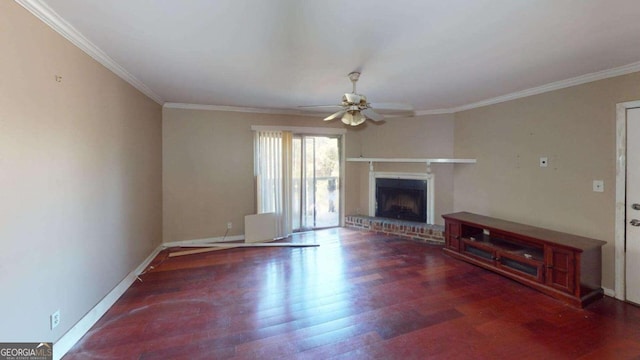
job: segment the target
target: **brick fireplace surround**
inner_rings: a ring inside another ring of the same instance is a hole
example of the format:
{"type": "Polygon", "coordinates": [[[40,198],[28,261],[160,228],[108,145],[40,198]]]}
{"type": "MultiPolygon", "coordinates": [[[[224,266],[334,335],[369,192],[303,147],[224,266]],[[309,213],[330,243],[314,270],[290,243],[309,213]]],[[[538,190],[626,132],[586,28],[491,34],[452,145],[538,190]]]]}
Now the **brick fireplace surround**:
{"type": "Polygon", "coordinates": [[[345,217],[345,226],[348,227],[366,230],[416,241],[436,245],[444,245],[444,227],[440,225],[432,225],[424,223],[419,223],[407,221],[373,217],[360,215],[350,215],[345,217]]]}

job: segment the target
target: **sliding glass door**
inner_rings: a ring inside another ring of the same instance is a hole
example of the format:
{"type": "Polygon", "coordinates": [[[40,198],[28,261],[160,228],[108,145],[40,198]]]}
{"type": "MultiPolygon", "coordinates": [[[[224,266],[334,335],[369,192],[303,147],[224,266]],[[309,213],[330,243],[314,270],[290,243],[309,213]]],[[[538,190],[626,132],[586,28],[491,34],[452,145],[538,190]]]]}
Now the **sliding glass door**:
{"type": "Polygon", "coordinates": [[[293,141],[292,166],[293,173],[292,186],[293,213],[292,225],[294,231],[301,231],[339,226],[340,214],[340,144],[339,137],[308,135],[294,135],[293,141]]]}

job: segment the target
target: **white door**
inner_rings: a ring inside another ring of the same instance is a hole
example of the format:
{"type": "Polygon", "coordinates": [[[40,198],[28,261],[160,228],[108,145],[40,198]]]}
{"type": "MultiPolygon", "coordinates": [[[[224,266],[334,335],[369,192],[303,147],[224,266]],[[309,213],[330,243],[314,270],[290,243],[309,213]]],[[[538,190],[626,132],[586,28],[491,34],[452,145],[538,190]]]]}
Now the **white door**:
{"type": "Polygon", "coordinates": [[[627,165],[626,188],[626,255],[625,264],[626,300],[640,305],[640,108],[627,109],[627,165]]]}

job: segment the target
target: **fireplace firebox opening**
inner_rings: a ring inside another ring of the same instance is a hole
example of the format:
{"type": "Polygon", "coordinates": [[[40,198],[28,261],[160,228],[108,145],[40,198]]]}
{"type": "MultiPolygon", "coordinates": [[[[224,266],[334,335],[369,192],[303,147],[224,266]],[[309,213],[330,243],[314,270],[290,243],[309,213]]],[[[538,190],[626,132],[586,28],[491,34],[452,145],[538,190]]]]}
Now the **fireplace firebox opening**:
{"type": "Polygon", "coordinates": [[[379,217],[419,222],[427,222],[427,206],[428,184],[428,180],[388,178],[377,178],[375,182],[376,186],[375,193],[376,203],[375,216],[379,217]]]}

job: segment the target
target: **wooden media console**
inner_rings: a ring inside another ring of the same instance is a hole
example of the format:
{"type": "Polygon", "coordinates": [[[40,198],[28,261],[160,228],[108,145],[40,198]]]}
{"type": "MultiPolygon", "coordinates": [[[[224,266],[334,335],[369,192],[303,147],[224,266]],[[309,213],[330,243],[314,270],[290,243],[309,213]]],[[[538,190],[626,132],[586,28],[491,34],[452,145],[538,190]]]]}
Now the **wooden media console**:
{"type": "Polygon", "coordinates": [[[603,293],[601,286],[601,247],[606,243],[602,241],[507,221],[466,212],[443,215],[445,222],[445,253],[452,256],[508,277],[576,307],[584,307],[589,303],[602,297],[603,293]]]}

